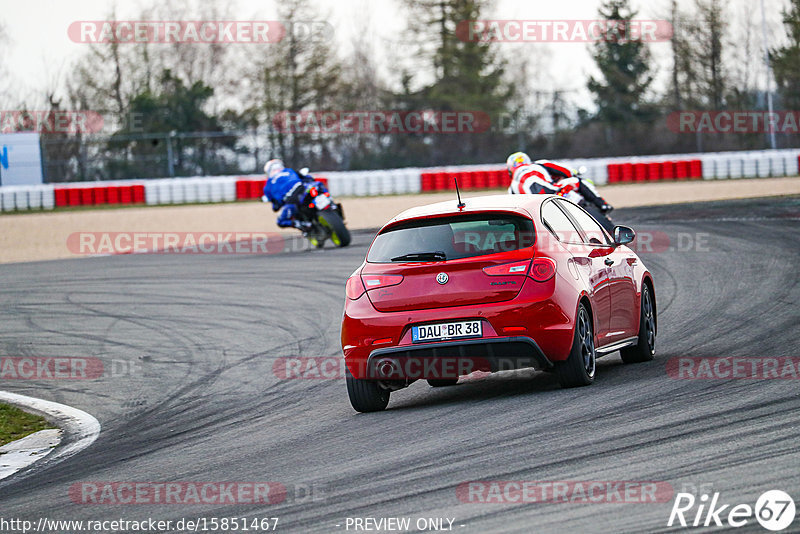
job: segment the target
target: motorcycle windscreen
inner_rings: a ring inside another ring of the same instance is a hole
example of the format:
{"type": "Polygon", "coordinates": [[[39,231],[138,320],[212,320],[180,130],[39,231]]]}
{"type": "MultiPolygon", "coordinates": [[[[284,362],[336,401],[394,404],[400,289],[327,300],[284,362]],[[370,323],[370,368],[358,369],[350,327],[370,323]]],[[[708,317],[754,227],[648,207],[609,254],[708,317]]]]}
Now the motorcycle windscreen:
{"type": "Polygon", "coordinates": [[[378,235],[370,248],[362,277],[369,299],[378,311],[387,312],[459,306],[508,301],[516,297],[525,282],[533,251],[535,235],[532,221],[516,214],[497,212],[432,218],[412,221],[391,228],[378,235]]]}

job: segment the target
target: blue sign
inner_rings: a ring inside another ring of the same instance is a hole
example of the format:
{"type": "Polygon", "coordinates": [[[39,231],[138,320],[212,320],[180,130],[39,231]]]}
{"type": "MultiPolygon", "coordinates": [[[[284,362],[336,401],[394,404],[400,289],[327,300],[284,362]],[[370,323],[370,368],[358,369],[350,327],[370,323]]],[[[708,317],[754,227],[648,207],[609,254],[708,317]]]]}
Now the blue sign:
{"type": "Polygon", "coordinates": [[[34,132],[17,132],[13,133],[0,133],[0,171],[3,186],[18,185],[31,185],[43,183],[42,174],[42,166],[40,140],[39,134],[34,132]]]}

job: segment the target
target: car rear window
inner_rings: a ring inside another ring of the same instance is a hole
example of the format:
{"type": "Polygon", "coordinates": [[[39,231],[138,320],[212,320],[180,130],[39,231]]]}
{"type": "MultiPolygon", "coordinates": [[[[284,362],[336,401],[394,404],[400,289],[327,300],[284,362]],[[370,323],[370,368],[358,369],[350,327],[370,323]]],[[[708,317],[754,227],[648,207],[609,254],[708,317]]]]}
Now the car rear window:
{"type": "Polygon", "coordinates": [[[372,245],[367,256],[367,261],[371,263],[384,263],[418,261],[439,261],[472,257],[511,251],[533,246],[535,237],[533,223],[530,219],[518,215],[503,213],[491,214],[469,215],[413,221],[392,227],[377,236],[372,245]]]}

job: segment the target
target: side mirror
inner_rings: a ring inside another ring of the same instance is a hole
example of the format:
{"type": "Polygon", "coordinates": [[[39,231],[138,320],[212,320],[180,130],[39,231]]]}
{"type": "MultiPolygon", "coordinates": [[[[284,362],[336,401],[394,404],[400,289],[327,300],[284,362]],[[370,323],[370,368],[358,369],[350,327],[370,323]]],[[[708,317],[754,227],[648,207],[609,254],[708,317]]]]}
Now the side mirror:
{"type": "Polygon", "coordinates": [[[302,176],[307,176],[309,173],[309,168],[307,167],[303,167],[305,168],[300,169],[299,174],[302,176]]]}
{"type": "Polygon", "coordinates": [[[588,170],[586,166],[580,166],[577,171],[577,173],[579,176],[585,174],[587,171],[588,170]]]}
{"type": "Polygon", "coordinates": [[[635,232],[632,228],[624,226],[615,226],[613,234],[614,240],[615,245],[619,246],[628,244],[634,241],[636,236],[635,232]]]}

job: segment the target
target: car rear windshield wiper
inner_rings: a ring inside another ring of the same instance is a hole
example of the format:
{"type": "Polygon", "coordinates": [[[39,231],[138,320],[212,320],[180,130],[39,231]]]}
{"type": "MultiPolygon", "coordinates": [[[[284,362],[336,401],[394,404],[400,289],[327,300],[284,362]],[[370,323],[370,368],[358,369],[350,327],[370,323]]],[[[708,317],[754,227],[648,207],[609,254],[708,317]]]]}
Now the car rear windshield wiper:
{"type": "Polygon", "coordinates": [[[446,260],[446,254],[442,251],[435,251],[431,252],[421,252],[411,253],[391,258],[391,262],[410,261],[442,261],[446,260]]]}

